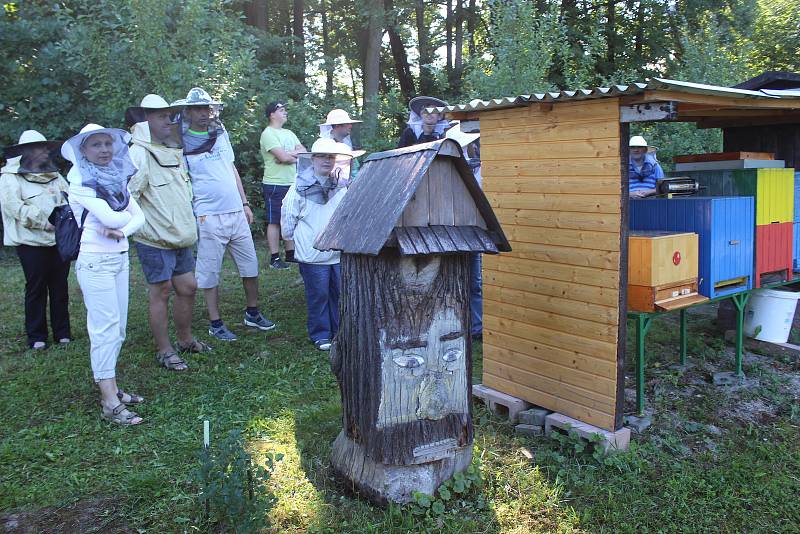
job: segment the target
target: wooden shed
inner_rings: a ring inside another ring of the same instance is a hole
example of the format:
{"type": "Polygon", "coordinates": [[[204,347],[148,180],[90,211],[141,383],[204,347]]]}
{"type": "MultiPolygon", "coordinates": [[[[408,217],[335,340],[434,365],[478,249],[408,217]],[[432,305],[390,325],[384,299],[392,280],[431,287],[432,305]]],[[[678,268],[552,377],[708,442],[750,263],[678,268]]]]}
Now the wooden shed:
{"type": "MultiPolygon", "coordinates": [[[[764,125],[800,119],[800,94],[720,87],[656,78],[650,82],[601,88],[516,96],[440,108],[452,118],[462,120],[462,131],[480,130],[483,188],[514,249],[511,253],[484,259],[484,344],[483,385],[610,431],[622,425],[625,362],[628,206],[628,143],[630,122],[687,121],[713,127],[744,118],[764,125]]],[[[739,146],[737,150],[760,150],[754,138],[751,146],[739,146]]]]}

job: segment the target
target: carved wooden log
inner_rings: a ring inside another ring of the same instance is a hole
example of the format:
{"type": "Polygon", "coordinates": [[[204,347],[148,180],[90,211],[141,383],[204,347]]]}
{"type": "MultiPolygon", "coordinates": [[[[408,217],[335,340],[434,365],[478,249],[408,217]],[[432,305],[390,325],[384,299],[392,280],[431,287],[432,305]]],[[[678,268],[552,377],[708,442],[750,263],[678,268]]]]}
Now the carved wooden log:
{"type": "Polygon", "coordinates": [[[342,295],[340,303],[340,327],[331,354],[331,364],[341,390],[344,428],[334,444],[332,458],[335,470],[351,481],[366,496],[377,502],[409,502],[413,491],[432,493],[445,480],[470,464],[473,436],[470,393],[471,357],[469,298],[469,256],[465,254],[402,257],[393,249],[385,249],[377,256],[342,254],[342,295]]]}

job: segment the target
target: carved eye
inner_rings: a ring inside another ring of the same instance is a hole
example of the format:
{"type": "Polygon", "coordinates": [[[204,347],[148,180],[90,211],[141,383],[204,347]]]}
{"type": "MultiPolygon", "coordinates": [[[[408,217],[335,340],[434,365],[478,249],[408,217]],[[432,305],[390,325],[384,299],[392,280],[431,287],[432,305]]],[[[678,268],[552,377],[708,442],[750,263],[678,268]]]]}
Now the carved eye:
{"type": "Polygon", "coordinates": [[[421,366],[424,364],[424,360],[421,356],[415,355],[410,355],[408,356],[402,355],[397,357],[393,358],[394,363],[400,367],[407,368],[416,368],[421,366]]]}
{"type": "Polygon", "coordinates": [[[442,357],[444,361],[449,363],[458,360],[461,356],[463,352],[459,349],[455,348],[451,348],[446,351],[442,357]]]}

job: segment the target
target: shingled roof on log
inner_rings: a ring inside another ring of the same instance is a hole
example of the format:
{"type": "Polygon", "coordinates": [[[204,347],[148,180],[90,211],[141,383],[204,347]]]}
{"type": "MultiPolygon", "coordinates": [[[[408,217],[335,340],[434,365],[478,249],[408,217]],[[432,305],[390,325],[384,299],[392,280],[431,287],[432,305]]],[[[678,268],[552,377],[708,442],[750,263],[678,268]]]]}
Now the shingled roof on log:
{"type": "Polygon", "coordinates": [[[512,250],[492,209],[463,157],[460,146],[451,140],[447,139],[373,154],[366,159],[353,183],[325,229],[316,240],[314,247],[320,250],[338,250],[345,253],[377,255],[384,246],[397,246],[403,255],[467,252],[495,253],[512,250]],[[470,225],[449,225],[403,226],[398,224],[405,209],[410,202],[432,164],[438,158],[446,158],[452,162],[487,228],[470,225]]]}

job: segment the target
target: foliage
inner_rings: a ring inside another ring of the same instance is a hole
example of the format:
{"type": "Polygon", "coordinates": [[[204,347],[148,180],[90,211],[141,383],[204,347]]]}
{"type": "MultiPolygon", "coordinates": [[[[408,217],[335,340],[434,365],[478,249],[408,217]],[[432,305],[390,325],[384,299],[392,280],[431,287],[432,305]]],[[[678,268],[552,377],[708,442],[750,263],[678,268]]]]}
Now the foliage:
{"type": "Polygon", "coordinates": [[[208,520],[230,532],[239,533],[254,533],[268,525],[267,515],[277,500],[268,486],[274,467],[274,463],[282,459],[284,455],[267,453],[264,459],[264,465],[253,465],[253,457],[245,448],[245,444],[240,431],[234,429],[223,440],[209,448],[203,448],[200,455],[200,465],[195,474],[195,481],[199,488],[199,503],[206,512],[208,520]]]}

